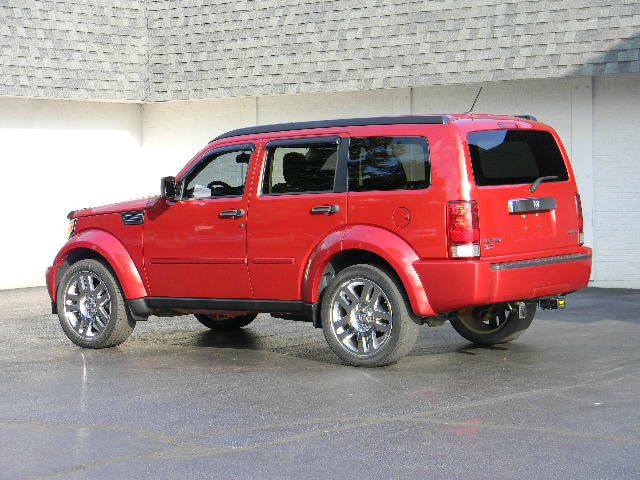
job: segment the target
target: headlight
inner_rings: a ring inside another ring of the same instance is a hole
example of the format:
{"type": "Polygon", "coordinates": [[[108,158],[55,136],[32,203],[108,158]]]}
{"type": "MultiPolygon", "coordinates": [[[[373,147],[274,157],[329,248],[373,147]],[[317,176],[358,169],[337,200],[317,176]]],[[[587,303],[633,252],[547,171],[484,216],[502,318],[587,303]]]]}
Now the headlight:
{"type": "Polygon", "coordinates": [[[68,222],[68,239],[70,239],[75,233],[77,219],[75,217],[68,222]]]}

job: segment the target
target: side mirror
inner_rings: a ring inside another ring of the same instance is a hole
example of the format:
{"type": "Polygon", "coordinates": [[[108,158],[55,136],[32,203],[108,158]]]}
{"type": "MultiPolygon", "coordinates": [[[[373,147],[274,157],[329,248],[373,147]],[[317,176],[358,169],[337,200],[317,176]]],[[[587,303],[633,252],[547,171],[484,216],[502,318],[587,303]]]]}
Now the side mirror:
{"type": "Polygon", "coordinates": [[[246,152],[242,152],[236,156],[236,163],[241,164],[249,164],[251,158],[250,154],[246,152]]]}
{"type": "Polygon", "coordinates": [[[175,177],[171,176],[161,178],[161,197],[163,197],[171,199],[175,199],[176,195],[176,181],[175,177]]]}

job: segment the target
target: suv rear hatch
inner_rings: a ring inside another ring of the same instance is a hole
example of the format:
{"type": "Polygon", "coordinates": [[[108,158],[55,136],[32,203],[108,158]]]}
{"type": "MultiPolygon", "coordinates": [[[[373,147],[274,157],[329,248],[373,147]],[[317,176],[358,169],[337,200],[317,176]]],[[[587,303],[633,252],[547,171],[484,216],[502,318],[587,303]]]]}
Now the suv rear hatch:
{"type": "Polygon", "coordinates": [[[481,257],[517,256],[523,259],[555,255],[569,252],[581,243],[581,215],[576,186],[557,140],[549,131],[528,129],[499,129],[468,132],[467,139],[470,159],[476,188],[473,196],[477,200],[479,217],[481,257]],[[537,182],[537,188],[531,188],[537,182]]]}

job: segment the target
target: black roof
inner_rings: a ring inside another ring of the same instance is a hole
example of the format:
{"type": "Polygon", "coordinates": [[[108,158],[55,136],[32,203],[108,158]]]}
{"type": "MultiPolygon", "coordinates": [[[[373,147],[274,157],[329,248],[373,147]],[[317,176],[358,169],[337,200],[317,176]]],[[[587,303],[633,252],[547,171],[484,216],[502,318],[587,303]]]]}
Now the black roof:
{"type": "Polygon", "coordinates": [[[377,125],[408,124],[444,124],[449,122],[448,117],[443,115],[409,115],[407,116],[394,116],[368,117],[340,119],[285,123],[262,125],[237,129],[221,134],[212,141],[241,135],[258,134],[282,131],[337,127],[377,125]]]}

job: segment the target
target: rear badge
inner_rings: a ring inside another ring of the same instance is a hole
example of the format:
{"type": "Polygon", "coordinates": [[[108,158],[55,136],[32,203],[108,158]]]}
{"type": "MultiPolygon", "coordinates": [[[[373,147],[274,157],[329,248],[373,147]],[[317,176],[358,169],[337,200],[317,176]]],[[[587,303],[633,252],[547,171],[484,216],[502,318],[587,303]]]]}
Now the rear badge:
{"type": "Polygon", "coordinates": [[[500,243],[503,239],[500,237],[495,237],[493,238],[489,238],[483,239],[483,248],[486,249],[490,249],[494,248],[496,243],[500,243]]]}

